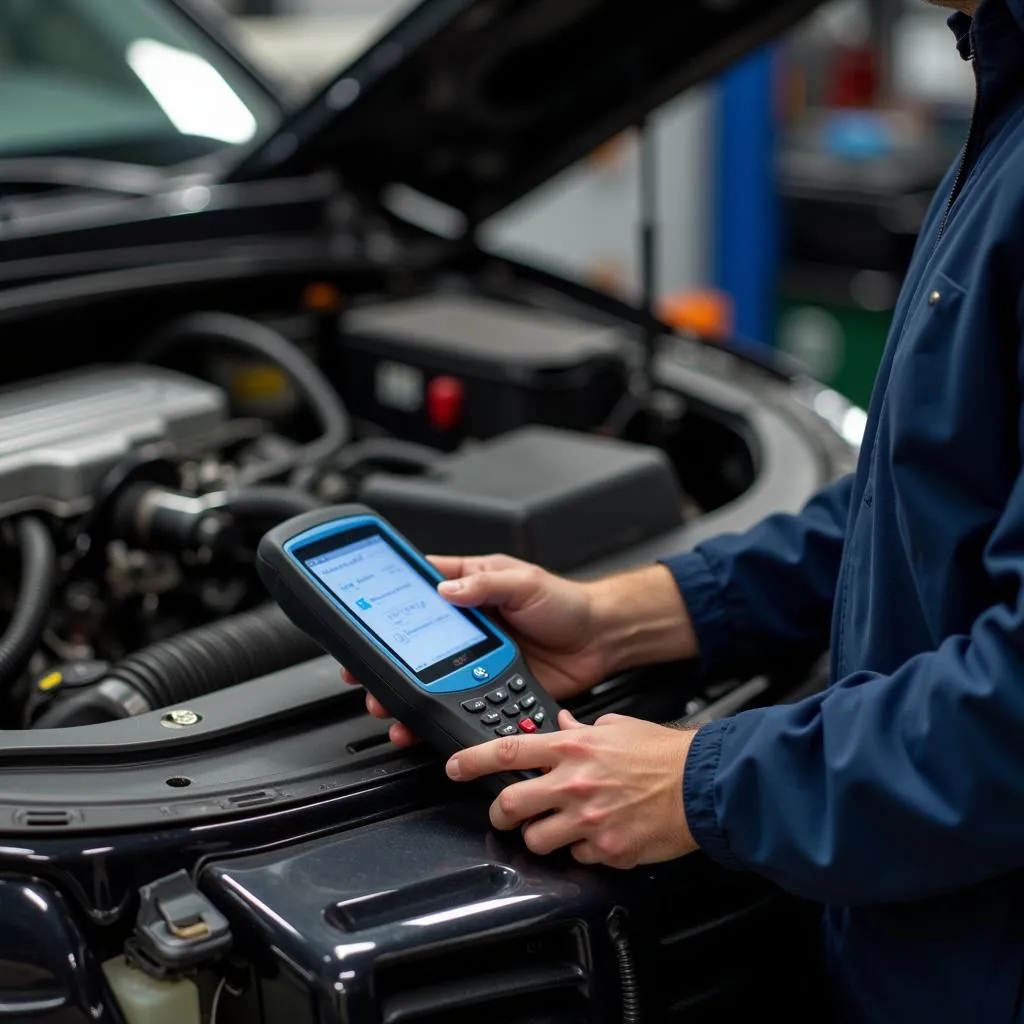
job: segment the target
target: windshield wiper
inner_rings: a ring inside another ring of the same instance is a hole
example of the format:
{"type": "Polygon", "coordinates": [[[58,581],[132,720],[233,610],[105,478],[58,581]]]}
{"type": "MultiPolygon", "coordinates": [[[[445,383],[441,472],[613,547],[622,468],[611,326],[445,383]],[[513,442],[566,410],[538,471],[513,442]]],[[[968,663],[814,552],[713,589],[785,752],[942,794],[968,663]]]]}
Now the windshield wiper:
{"type": "Polygon", "coordinates": [[[129,163],[82,157],[46,156],[19,158],[0,158],[0,193],[13,190],[47,188],[61,188],[84,189],[131,196],[150,195],[167,187],[168,175],[157,168],[129,163]]]}

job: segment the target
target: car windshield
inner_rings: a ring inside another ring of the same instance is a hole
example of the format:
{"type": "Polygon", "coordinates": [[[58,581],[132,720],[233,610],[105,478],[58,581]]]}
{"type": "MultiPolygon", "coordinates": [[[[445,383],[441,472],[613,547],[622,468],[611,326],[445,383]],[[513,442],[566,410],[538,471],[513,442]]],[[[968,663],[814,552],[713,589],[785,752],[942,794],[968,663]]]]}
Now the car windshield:
{"type": "Polygon", "coordinates": [[[251,141],[274,127],[278,115],[272,100],[238,67],[167,0],[0,0],[0,158],[71,154],[160,166],[172,165],[251,141]]]}

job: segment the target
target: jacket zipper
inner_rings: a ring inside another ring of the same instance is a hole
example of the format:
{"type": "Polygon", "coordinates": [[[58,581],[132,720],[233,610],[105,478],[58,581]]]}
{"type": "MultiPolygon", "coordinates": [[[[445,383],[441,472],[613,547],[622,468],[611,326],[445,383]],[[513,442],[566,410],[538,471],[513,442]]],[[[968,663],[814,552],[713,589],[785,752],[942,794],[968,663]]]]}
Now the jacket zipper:
{"type": "Polygon", "coordinates": [[[968,166],[974,146],[978,120],[978,109],[980,101],[980,85],[976,57],[976,52],[972,27],[970,35],[970,53],[969,57],[974,75],[975,89],[975,95],[968,135],[959,167],[945,210],[936,242],[936,248],[943,237],[953,207],[963,187],[968,166]]]}

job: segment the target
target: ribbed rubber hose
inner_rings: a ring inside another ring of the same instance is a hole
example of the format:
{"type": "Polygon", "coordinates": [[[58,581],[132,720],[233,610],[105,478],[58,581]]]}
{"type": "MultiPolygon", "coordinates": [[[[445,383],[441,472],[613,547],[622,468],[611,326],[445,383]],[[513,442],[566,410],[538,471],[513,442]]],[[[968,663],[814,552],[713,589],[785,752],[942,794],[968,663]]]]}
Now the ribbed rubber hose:
{"type": "Polygon", "coordinates": [[[10,687],[26,669],[44,631],[57,576],[57,561],[55,545],[48,529],[41,520],[26,515],[16,522],[15,529],[21,562],[19,587],[12,616],[0,640],[0,687],[10,687]]]}
{"type": "Polygon", "coordinates": [[[51,706],[32,726],[36,729],[53,729],[83,726],[118,720],[136,714],[177,704],[311,660],[325,652],[304,633],[291,623],[277,605],[269,604],[196,628],[151,645],[131,655],[112,667],[102,683],[75,693],[51,706]],[[104,683],[114,680],[128,687],[146,703],[144,709],[104,691],[104,683]]]}
{"type": "Polygon", "coordinates": [[[294,626],[276,604],[269,604],[182,633],[151,645],[127,657],[112,668],[108,676],[125,682],[144,699],[151,709],[164,707],[211,693],[294,665],[324,654],[322,648],[305,633],[294,626]]]}
{"type": "Polygon", "coordinates": [[[236,315],[220,312],[197,312],[173,321],[145,343],[137,355],[143,361],[158,361],[167,351],[180,345],[202,342],[220,343],[257,354],[278,366],[305,397],[321,426],[322,435],[283,460],[245,470],[240,477],[241,483],[250,485],[267,480],[303,466],[318,465],[330,459],[347,444],[351,436],[351,426],[348,414],[337,392],[320,370],[298,347],[271,327],[236,315]]]}

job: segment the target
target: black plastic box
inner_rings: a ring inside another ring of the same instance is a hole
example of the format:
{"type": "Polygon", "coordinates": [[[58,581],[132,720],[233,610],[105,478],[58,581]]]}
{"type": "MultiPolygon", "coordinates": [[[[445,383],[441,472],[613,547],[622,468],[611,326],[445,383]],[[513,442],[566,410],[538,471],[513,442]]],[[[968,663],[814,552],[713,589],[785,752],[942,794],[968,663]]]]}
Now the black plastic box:
{"type": "Polygon", "coordinates": [[[621,331],[556,314],[466,295],[437,294],[355,307],[341,316],[336,384],[351,413],[398,436],[450,449],[466,438],[488,438],[530,423],[585,430],[604,421],[627,385],[626,340],[621,331]],[[427,413],[431,381],[440,376],[457,378],[463,393],[461,416],[450,428],[440,429],[427,413]]]}
{"type": "Polygon", "coordinates": [[[567,571],[679,526],[682,521],[680,493],[672,467],[664,453],[653,447],[533,426],[443,457],[426,477],[375,474],[365,480],[359,499],[389,520],[425,552],[437,554],[487,554],[502,551],[558,571],[567,571]]]}

